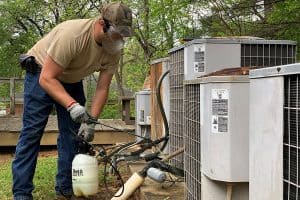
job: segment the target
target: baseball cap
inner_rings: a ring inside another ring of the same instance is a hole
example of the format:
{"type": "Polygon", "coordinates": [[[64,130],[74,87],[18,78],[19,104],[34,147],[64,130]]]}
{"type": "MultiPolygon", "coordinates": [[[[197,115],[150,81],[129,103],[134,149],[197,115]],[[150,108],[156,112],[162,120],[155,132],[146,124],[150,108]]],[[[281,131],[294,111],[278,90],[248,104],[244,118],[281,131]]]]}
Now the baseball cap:
{"type": "Polygon", "coordinates": [[[116,29],[123,37],[127,37],[132,36],[133,32],[132,27],[132,12],[130,8],[126,5],[122,3],[116,2],[108,4],[102,8],[101,13],[103,19],[107,20],[114,25],[116,29]]]}

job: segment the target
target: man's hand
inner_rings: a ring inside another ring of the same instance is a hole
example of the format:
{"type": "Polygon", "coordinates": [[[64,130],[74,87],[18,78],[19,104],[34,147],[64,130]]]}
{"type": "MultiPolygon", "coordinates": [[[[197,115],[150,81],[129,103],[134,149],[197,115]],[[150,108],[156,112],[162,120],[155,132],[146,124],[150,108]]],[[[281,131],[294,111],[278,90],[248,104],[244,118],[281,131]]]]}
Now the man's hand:
{"type": "Polygon", "coordinates": [[[87,142],[89,142],[93,141],[94,137],[95,129],[95,125],[97,124],[93,123],[82,123],[79,130],[78,134],[79,136],[84,138],[87,142]]]}
{"type": "Polygon", "coordinates": [[[79,103],[75,103],[73,104],[67,109],[70,114],[70,115],[73,120],[74,121],[78,123],[83,123],[88,122],[91,118],[91,117],[87,112],[85,108],[86,107],[81,106],[79,103]]]}

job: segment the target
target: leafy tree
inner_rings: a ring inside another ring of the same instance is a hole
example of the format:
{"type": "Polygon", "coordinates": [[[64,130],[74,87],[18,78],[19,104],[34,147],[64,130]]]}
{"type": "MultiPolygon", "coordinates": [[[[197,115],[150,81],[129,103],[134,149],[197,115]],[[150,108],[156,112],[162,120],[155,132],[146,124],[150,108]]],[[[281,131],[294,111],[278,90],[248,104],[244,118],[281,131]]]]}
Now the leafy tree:
{"type": "MultiPolygon", "coordinates": [[[[245,35],[261,37],[268,39],[288,39],[300,42],[300,17],[299,13],[300,7],[300,0],[122,0],[132,8],[134,15],[134,25],[135,29],[134,36],[127,42],[126,47],[113,83],[117,85],[117,89],[110,98],[115,98],[126,95],[126,87],[134,92],[140,90],[146,77],[149,73],[149,65],[152,60],[168,56],[168,50],[178,44],[180,38],[194,38],[224,36],[241,36],[245,35]]],[[[97,16],[99,8],[110,0],[38,0],[0,0],[0,77],[19,77],[23,75],[18,66],[18,58],[19,54],[26,52],[35,42],[46,34],[51,28],[65,20],[79,18],[87,18],[97,16]]],[[[300,54],[298,49],[298,59],[300,54]]]]}
{"type": "Polygon", "coordinates": [[[203,34],[210,36],[241,36],[246,35],[266,38],[267,39],[287,39],[299,41],[299,10],[300,0],[207,0],[206,3],[198,3],[202,10],[206,10],[207,15],[202,15],[199,22],[202,24],[203,34]]]}
{"type": "Polygon", "coordinates": [[[0,13],[1,17],[0,24],[1,25],[0,30],[1,31],[0,38],[0,66],[1,76],[20,76],[22,73],[17,64],[19,54],[26,52],[37,40],[43,36],[52,28],[57,24],[68,19],[81,18],[87,18],[97,14],[97,9],[100,5],[102,1],[88,0],[73,1],[69,0],[45,0],[41,1],[19,0],[7,0],[0,3],[0,13]]]}
{"type": "MultiPolygon", "coordinates": [[[[297,41],[299,47],[300,41],[300,13],[299,15],[300,7],[300,0],[290,0],[288,1],[283,1],[276,4],[274,6],[272,9],[272,12],[268,13],[268,23],[272,28],[273,31],[270,34],[271,37],[275,39],[284,39],[293,40],[297,41]]],[[[300,58],[300,49],[298,46],[298,50],[297,55],[299,61],[300,58]]]]}

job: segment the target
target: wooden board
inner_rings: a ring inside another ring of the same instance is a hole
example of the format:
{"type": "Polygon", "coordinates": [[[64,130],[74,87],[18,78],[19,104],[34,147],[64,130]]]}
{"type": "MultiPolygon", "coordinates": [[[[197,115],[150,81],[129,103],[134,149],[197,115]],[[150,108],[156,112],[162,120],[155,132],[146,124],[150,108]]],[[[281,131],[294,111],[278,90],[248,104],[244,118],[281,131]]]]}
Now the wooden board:
{"type": "MultiPolygon", "coordinates": [[[[93,141],[93,144],[113,144],[127,142],[133,141],[135,140],[135,136],[129,135],[125,133],[121,132],[107,131],[98,131],[95,133],[95,137],[93,141]]],[[[19,137],[19,133],[5,132],[0,132],[0,146],[16,146],[19,137]]],[[[55,133],[55,131],[53,132],[48,132],[44,133],[41,141],[41,145],[56,145],[56,143],[58,134],[57,130],[55,133]]]]}
{"type": "MultiPolygon", "coordinates": [[[[95,144],[113,144],[123,142],[135,141],[135,136],[130,135],[124,132],[134,132],[135,129],[133,125],[126,125],[123,121],[118,119],[114,120],[107,119],[109,120],[100,120],[104,125],[96,125],[96,129],[95,138],[93,142],[95,144]],[[106,127],[105,124],[113,128],[106,127]],[[120,130],[112,129],[116,128],[120,130]]],[[[15,146],[17,143],[22,126],[22,118],[14,116],[9,116],[5,117],[0,117],[0,146],[15,146]]],[[[57,123],[56,116],[50,116],[41,141],[41,145],[56,145],[58,133],[57,123]]]]}
{"type": "Polygon", "coordinates": [[[156,88],[158,84],[158,81],[160,77],[162,74],[162,62],[157,62],[159,63],[152,64],[150,69],[151,87],[151,137],[152,139],[156,139],[162,137],[163,133],[163,121],[162,116],[159,109],[157,101],[157,95],[156,88]]]}

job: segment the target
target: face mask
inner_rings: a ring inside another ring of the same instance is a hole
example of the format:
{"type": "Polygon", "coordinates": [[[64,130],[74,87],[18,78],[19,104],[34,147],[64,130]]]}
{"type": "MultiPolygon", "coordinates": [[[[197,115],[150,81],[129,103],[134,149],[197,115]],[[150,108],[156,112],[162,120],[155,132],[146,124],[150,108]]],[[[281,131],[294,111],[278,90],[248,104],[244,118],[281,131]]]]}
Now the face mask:
{"type": "Polygon", "coordinates": [[[104,39],[103,37],[102,44],[102,48],[109,54],[115,54],[121,51],[124,47],[124,41],[121,39],[117,39],[119,40],[114,41],[106,37],[104,39]]]}

